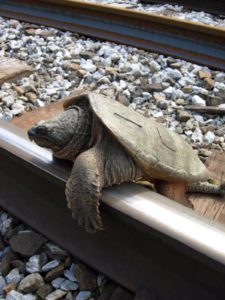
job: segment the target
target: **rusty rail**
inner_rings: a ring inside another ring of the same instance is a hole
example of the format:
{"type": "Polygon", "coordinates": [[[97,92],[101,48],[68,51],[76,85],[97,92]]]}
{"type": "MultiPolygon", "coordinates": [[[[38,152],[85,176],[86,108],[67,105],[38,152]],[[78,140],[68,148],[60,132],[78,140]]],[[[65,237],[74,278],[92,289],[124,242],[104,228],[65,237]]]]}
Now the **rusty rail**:
{"type": "Polygon", "coordinates": [[[28,140],[25,132],[10,124],[0,120],[0,206],[4,208],[78,257],[93,267],[122,285],[135,294],[144,289],[150,290],[150,295],[157,295],[158,300],[199,299],[210,300],[223,299],[225,290],[224,282],[225,276],[225,230],[224,226],[199,215],[185,207],[164,197],[150,191],[143,187],[132,184],[127,184],[104,191],[101,210],[105,227],[104,231],[91,236],[77,226],[66,206],[66,200],[64,194],[65,184],[72,165],[53,159],[50,152],[37,146],[28,140]]]}
{"type": "Polygon", "coordinates": [[[55,27],[76,32],[97,38],[108,40],[133,46],[156,52],[174,56],[218,69],[225,69],[225,29],[200,24],[154,14],[124,9],[114,6],[102,5],[72,0],[8,0],[0,2],[0,15],[26,21],[55,27]]]}
{"type": "Polygon", "coordinates": [[[149,4],[155,3],[156,4],[176,4],[186,7],[184,8],[194,9],[194,10],[207,12],[219,15],[225,15],[225,1],[223,0],[211,1],[213,0],[200,0],[196,1],[192,0],[139,0],[140,3],[149,4]]]}

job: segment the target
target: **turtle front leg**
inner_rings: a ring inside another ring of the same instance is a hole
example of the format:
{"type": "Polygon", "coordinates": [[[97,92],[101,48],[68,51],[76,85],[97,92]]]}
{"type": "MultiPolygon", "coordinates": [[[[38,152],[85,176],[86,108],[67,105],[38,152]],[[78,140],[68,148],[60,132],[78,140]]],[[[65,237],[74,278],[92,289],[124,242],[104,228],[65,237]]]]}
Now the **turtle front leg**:
{"type": "Polygon", "coordinates": [[[72,211],[72,215],[77,221],[79,226],[85,229],[88,233],[93,233],[97,230],[103,229],[101,218],[99,212],[99,201],[104,182],[103,173],[103,160],[99,151],[98,148],[94,147],[86,151],[79,155],[74,164],[70,177],[67,182],[66,187],[66,197],[68,202],[68,206],[72,211]]]}
{"type": "Polygon", "coordinates": [[[141,177],[141,171],[133,160],[124,150],[113,137],[107,135],[92,148],[79,155],[75,162],[69,179],[66,186],[66,195],[68,203],[68,207],[72,210],[72,215],[77,221],[79,226],[84,228],[88,233],[94,233],[98,230],[103,229],[101,218],[99,212],[99,207],[102,189],[110,186],[124,182],[133,181],[141,177]]]}

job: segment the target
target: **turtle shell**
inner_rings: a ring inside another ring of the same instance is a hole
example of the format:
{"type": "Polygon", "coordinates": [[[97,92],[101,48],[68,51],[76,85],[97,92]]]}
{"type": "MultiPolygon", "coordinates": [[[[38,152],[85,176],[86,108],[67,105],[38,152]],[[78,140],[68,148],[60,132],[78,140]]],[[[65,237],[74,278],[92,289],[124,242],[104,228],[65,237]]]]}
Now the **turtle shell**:
{"type": "Polygon", "coordinates": [[[162,179],[170,181],[179,180],[190,182],[203,181],[208,180],[208,171],[192,148],[184,139],[184,138],[168,129],[151,118],[147,118],[128,107],[126,107],[116,101],[95,93],[88,94],[89,102],[93,111],[103,124],[114,136],[118,141],[127,151],[132,157],[147,177],[162,179]]]}

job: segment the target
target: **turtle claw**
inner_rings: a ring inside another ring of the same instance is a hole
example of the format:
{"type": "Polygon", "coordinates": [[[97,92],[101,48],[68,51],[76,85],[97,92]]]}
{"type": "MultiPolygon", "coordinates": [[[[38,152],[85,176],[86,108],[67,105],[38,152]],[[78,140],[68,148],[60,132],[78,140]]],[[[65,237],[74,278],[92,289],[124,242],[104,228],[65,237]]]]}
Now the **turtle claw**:
{"type": "Polygon", "coordinates": [[[78,224],[81,228],[83,228],[89,233],[95,233],[100,230],[102,230],[104,229],[100,218],[96,218],[96,219],[90,216],[86,216],[78,217],[73,214],[72,216],[77,220],[78,224]]]}
{"type": "Polygon", "coordinates": [[[102,230],[104,229],[102,223],[100,215],[99,217],[98,207],[92,204],[92,208],[90,211],[90,206],[88,212],[85,209],[85,205],[84,205],[77,207],[73,206],[72,209],[72,216],[77,222],[79,226],[79,227],[83,228],[89,233],[95,233],[100,230],[102,230]]]}

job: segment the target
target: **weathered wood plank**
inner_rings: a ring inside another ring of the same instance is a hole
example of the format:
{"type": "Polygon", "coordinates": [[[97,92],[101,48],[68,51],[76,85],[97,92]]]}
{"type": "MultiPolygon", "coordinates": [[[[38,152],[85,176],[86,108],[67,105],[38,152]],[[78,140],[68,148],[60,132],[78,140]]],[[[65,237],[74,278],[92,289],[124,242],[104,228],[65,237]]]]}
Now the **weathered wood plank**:
{"type": "Polygon", "coordinates": [[[204,113],[212,114],[225,115],[225,108],[210,106],[185,106],[185,110],[186,109],[197,112],[204,113]]]}
{"type": "Polygon", "coordinates": [[[49,104],[45,106],[29,112],[26,112],[22,115],[18,117],[15,117],[12,121],[13,124],[25,130],[29,129],[31,127],[35,124],[42,120],[46,120],[52,117],[53,117],[64,110],[63,105],[64,103],[69,101],[84,91],[80,90],[75,90],[68,96],[63,98],[56,102],[52,103],[49,104]]]}
{"type": "Polygon", "coordinates": [[[9,58],[3,57],[5,58],[0,58],[0,85],[7,81],[14,81],[24,76],[26,76],[30,75],[33,71],[32,67],[27,64],[26,62],[22,61],[13,58],[9,58]]]}

